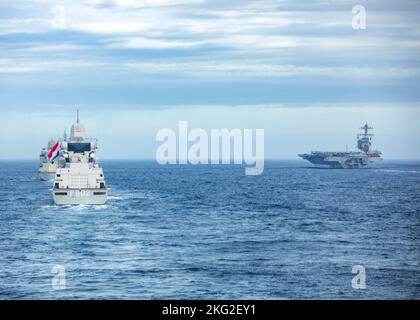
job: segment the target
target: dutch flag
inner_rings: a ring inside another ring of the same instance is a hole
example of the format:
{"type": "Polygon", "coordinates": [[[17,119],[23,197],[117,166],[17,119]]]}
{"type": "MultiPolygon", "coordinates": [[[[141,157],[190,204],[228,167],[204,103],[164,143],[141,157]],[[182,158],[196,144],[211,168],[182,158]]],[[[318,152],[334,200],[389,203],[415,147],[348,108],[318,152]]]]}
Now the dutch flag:
{"type": "Polygon", "coordinates": [[[59,142],[56,142],[52,148],[51,149],[48,155],[48,160],[52,162],[54,160],[58,157],[60,151],[60,147],[59,142]]]}

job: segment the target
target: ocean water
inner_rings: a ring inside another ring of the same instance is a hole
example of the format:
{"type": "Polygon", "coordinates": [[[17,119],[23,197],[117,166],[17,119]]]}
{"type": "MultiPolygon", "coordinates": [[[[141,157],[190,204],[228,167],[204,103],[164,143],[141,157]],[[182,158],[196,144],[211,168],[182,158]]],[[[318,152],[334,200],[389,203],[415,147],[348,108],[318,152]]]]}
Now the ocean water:
{"type": "Polygon", "coordinates": [[[102,161],[105,177],[111,189],[108,204],[101,206],[54,206],[51,196],[51,183],[38,180],[36,161],[9,162],[3,161],[0,165],[0,299],[295,299],[420,299],[420,162],[387,162],[361,170],[315,169],[303,161],[267,161],[263,176],[245,176],[242,166],[161,166],[151,161],[102,161]],[[366,272],[366,289],[352,289],[353,265],[364,265],[366,272]],[[65,267],[65,286],[58,290],[54,283],[53,266],[65,267]]]}

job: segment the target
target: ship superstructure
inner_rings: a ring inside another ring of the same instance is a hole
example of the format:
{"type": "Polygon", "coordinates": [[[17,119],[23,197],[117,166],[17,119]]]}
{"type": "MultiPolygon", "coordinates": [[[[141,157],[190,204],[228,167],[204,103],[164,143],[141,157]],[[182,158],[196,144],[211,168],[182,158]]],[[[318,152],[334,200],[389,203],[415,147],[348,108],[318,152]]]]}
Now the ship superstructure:
{"type": "Polygon", "coordinates": [[[70,138],[61,143],[61,154],[65,162],[63,167],[59,167],[56,171],[53,187],[53,198],[55,203],[59,205],[90,204],[104,204],[107,200],[108,189],[105,182],[103,171],[96,156],[97,146],[97,141],[92,139],[87,139],[85,127],[79,120],[79,114],[77,111],[77,121],[71,128],[70,138]]]}
{"type": "Polygon", "coordinates": [[[382,160],[380,151],[371,149],[373,134],[369,133],[369,130],[374,129],[366,123],[365,125],[360,128],[364,132],[357,135],[357,145],[358,151],[344,152],[332,152],[312,151],[311,153],[299,154],[300,157],[316,165],[323,166],[328,166],[331,168],[358,168],[363,167],[371,163],[382,160]]]}

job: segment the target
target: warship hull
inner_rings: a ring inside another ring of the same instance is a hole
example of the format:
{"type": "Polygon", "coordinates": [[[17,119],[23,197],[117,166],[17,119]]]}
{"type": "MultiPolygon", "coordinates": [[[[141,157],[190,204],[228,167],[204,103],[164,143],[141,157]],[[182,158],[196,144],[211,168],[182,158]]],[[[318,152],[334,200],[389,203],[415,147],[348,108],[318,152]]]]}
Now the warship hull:
{"type": "Polygon", "coordinates": [[[382,160],[379,154],[375,153],[371,154],[359,152],[344,153],[324,152],[313,152],[309,154],[299,154],[300,157],[308,161],[317,166],[326,166],[330,168],[343,169],[355,169],[364,167],[371,163],[382,160]]]}
{"type": "Polygon", "coordinates": [[[108,190],[103,188],[99,189],[61,189],[53,188],[53,199],[56,205],[102,205],[106,203],[108,190]]]}
{"type": "Polygon", "coordinates": [[[52,172],[45,172],[39,171],[39,176],[40,180],[45,181],[50,181],[54,180],[55,174],[55,172],[51,173],[52,172]]]}
{"type": "Polygon", "coordinates": [[[47,181],[53,180],[54,179],[57,167],[57,165],[56,164],[46,163],[42,163],[38,171],[40,180],[47,181]]]}

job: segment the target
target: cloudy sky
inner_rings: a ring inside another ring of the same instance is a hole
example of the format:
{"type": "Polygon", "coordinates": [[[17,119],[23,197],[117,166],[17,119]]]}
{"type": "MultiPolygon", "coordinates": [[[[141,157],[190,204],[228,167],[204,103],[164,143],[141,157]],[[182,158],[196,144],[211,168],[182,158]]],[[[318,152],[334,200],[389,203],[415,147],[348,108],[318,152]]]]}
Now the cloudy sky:
{"type": "Polygon", "coordinates": [[[153,158],[157,145],[154,138],[157,130],[164,127],[176,128],[179,120],[188,120],[191,128],[265,128],[267,158],[295,158],[297,153],[317,149],[342,149],[354,147],[357,128],[368,120],[375,127],[377,148],[383,150],[385,158],[420,159],[420,2],[412,0],[395,1],[381,0],[359,1],[217,0],[164,0],[18,1],[0,0],[0,145],[0,158],[35,158],[49,137],[56,137],[73,122],[75,111],[78,107],[89,134],[100,138],[101,154],[103,158],[153,158]],[[353,6],[361,4],[366,10],[366,29],[352,29],[353,6]]]}

